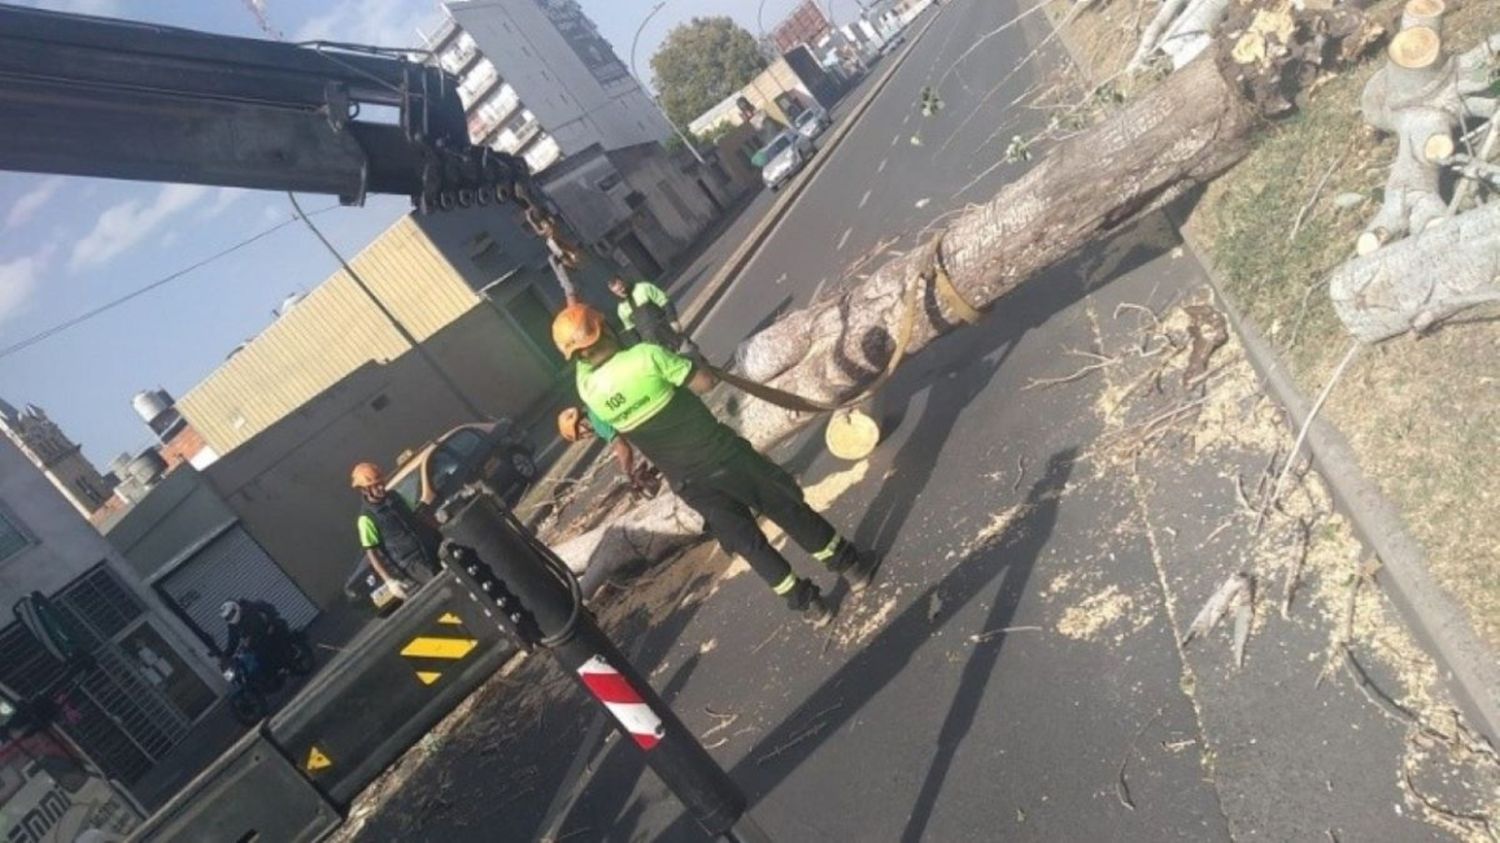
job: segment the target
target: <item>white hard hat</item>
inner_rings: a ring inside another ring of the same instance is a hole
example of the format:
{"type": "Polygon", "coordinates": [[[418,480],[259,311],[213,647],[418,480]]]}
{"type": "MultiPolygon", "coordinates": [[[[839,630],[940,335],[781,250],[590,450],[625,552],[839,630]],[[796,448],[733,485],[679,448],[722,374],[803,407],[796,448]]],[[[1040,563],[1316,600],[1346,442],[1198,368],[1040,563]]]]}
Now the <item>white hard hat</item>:
{"type": "Polygon", "coordinates": [[[234,623],[239,620],[241,612],[241,608],[237,601],[231,600],[222,604],[220,612],[222,618],[229,623],[234,623]]]}

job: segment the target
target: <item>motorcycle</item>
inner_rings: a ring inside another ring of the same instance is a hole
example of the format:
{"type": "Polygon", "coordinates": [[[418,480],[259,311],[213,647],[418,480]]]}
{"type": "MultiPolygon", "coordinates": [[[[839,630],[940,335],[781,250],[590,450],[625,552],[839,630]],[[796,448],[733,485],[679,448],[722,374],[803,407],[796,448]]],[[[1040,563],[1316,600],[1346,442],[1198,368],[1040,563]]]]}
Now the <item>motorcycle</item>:
{"type": "Polygon", "coordinates": [[[230,686],[228,697],[230,711],[237,721],[245,725],[253,725],[268,716],[271,710],[269,697],[281,690],[289,676],[305,676],[311,673],[315,665],[315,658],[310,644],[302,633],[289,631],[283,627],[277,631],[282,643],[280,657],[275,664],[266,664],[247,646],[241,646],[228,660],[223,669],[223,676],[230,686]]]}

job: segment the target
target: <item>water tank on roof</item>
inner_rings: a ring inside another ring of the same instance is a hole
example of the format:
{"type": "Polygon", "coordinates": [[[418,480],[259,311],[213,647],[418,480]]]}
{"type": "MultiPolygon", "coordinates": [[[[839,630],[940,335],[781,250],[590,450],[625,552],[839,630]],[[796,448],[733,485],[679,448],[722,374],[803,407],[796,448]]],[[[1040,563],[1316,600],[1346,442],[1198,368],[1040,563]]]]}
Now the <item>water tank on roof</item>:
{"type": "Polygon", "coordinates": [[[165,460],[155,448],[148,448],[131,460],[126,469],[128,477],[144,487],[152,486],[165,472],[168,466],[165,460]]]}
{"type": "Polygon", "coordinates": [[[132,403],[137,413],[147,424],[161,441],[165,441],[183,427],[184,421],[175,407],[173,398],[163,389],[148,390],[135,394],[132,403]]]}
{"type": "Polygon", "coordinates": [[[121,480],[125,479],[128,475],[128,467],[132,459],[129,453],[121,453],[108,463],[107,470],[121,480]]]}

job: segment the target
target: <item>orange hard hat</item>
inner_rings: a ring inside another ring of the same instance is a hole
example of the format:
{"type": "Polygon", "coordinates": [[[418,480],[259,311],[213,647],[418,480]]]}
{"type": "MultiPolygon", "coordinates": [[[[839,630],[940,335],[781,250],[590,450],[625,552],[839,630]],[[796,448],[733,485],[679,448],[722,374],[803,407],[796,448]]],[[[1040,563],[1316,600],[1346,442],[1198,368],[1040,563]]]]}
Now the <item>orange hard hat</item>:
{"type": "Polygon", "coordinates": [[[351,485],[357,489],[364,489],[384,482],[384,474],[378,465],[368,462],[362,462],[353,467],[351,474],[351,485]]]}
{"type": "Polygon", "coordinates": [[[602,336],[605,323],[604,317],[596,310],[584,304],[570,304],[557,314],[553,322],[552,331],[554,342],[565,359],[571,359],[577,351],[593,346],[602,336]]]}
{"type": "Polygon", "coordinates": [[[581,421],[582,415],[577,407],[567,407],[560,412],[557,420],[559,432],[564,440],[570,442],[577,442],[581,437],[581,421]]]}

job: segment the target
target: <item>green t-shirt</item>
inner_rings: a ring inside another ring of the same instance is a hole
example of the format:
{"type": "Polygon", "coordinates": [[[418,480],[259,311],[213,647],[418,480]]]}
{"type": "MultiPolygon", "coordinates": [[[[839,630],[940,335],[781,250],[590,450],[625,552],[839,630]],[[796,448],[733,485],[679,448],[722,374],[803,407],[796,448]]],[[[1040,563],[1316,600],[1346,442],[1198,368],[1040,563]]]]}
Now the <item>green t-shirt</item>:
{"type": "Polygon", "coordinates": [[[655,304],[665,312],[671,307],[669,298],[659,287],[647,281],[638,281],[634,285],[626,299],[621,300],[617,307],[617,313],[623,326],[627,331],[635,328],[634,312],[636,308],[649,303],[655,304]]]}
{"type": "Polygon", "coordinates": [[[382,544],[382,536],[374,519],[369,514],[361,514],[357,521],[357,526],[361,547],[365,549],[379,548],[382,544]]]}
{"type": "Polygon", "coordinates": [[[593,414],[620,433],[628,435],[630,443],[669,477],[684,478],[714,468],[741,446],[738,435],[717,420],[698,397],[685,387],[695,367],[691,360],[648,342],[618,352],[598,368],[580,365],[577,372],[577,387],[581,399],[593,414]]]}

